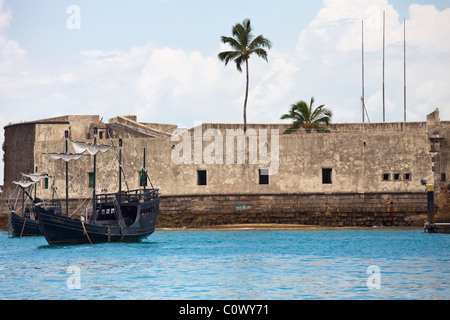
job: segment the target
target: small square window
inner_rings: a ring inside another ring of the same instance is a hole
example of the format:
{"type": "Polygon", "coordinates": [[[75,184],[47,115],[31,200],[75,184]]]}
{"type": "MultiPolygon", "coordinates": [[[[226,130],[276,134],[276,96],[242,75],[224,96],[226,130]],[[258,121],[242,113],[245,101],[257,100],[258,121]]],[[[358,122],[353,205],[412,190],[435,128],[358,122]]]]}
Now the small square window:
{"type": "Polygon", "coordinates": [[[331,184],[332,182],[332,168],[322,168],[322,183],[325,184],[331,184]]]}
{"type": "Polygon", "coordinates": [[[389,181],[390,179],[390,174],[388,173],[383,173],[382,176],[382,180],[385,181],[389,181]]]}
{"type": "Polygon", "coordinates": [[[405,173],[404,176],[404,180],[406,181],[410,181],[411,179],[411,173],[405,173]]]}
{"type": "Polygon", "coordinates": [[[197,170],[197,185],[207,185],[207,171],[205,170],[197,170]]]}
{"type": "Polygon", "coordinates": [[[269,184],[269,169],[259,169],[259,184],[269,184]]]}
{"type": "Polygon", "coordinates": [[[399,181],[400,179],[400,173],[394,173],[394,177],[393,175],[395,181],[399,181]]]}

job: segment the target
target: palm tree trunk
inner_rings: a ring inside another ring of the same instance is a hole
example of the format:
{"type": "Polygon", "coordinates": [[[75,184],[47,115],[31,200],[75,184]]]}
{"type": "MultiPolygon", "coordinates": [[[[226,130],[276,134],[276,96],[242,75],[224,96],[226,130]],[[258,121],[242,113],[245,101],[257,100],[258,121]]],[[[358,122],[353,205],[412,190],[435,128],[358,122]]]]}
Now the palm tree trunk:
{"type": "Polygon", "coordinates": [[[249,79],[248,61],[247,59],[245,60],[246,64],[246,90],[244,104],[243,119],[244,117],[244,136],[246,133],[247,126],[246,113],[247,103],[248,97],[249,79]]]}

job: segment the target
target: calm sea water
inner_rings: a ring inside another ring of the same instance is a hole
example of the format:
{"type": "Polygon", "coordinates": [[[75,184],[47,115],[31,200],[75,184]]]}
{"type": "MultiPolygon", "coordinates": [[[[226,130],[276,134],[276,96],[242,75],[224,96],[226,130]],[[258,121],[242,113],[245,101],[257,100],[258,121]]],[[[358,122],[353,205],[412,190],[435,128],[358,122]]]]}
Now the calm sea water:
{"type": "Polygon", "coordinates": [[[419,229],[372,229],[247,230],[211,230],[157,231],[142,243],[112,243],[89,245],[48,246],[43,237],[10,238],[5,231],[0,233],[0,299],[244,299],[450,299],[450,235],[428,234],[419,229]]]}

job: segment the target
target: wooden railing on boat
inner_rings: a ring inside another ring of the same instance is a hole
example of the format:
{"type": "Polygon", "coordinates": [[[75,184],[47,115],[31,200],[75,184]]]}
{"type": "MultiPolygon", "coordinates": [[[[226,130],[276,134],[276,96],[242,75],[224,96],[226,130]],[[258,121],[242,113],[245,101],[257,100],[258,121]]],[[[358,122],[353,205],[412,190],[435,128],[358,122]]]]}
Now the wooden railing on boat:
{"type": "Polygon", "coordinates": [[[123,191],[119,193],[115,193],[97,194],[95,198],[97,202],[103,203],[107,202],[114,203],[114,201],[118,201],[120,203],[132,203],[145,202],[150,201],[157,198],[159,194],[159,189],[135,189],[137,190],[123,191]]]}

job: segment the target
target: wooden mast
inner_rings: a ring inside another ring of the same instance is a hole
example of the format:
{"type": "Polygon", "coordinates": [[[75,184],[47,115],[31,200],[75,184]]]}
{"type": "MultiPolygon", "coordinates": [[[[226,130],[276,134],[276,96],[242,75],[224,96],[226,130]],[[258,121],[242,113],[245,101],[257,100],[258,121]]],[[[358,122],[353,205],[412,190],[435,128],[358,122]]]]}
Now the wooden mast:
{"type": "MultiPolygon", "coordinates": [[[[65,171],[66,189],[66,214],[67,218],[69,216],[68,203],[68,165],[68,161],[66,161],[65,166],[65,171]]],[[[68,130],[66,130],[65,133],[65,152],[67,155],[68,151],[68,130]]]]}

